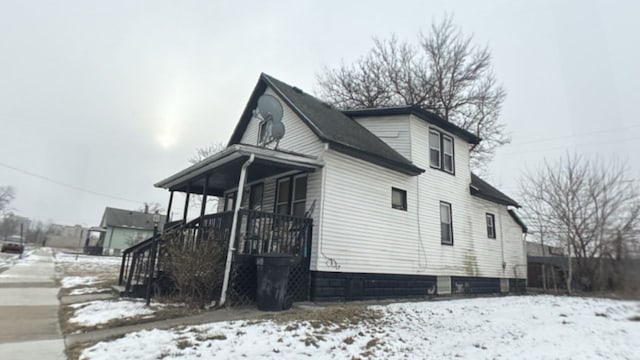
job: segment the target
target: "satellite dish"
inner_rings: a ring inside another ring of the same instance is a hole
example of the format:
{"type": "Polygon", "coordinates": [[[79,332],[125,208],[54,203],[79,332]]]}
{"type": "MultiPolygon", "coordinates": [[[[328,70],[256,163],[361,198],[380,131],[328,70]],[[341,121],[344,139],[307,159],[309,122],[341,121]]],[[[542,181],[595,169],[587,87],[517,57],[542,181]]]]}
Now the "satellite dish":
{"type": "Polygon", "coordinates": [[[274,123],[280,123],[283,115],[283,110],[282,106],[278,100],[274,96],[270,95],[262,95],[258,100],[257,109],[261,116],[266,120],[273,120],[274,123]]]}
{"type": "Polygon", "coordinates": [[[283,138],[283,137],[285,133],[285,127],[283,123],[281,122],[277,122],[273,121],[271,124],[271,135],[274,140],[278,141],[283,138]]]}

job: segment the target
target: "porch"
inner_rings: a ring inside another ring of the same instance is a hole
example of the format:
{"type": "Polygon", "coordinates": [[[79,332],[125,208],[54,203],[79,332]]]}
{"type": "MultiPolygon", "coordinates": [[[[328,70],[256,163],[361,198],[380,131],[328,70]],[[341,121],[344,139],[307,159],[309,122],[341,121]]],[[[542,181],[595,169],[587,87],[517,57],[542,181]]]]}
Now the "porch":
{"type": "MultiPolygon", "coordinates": [[[[256,280],[255,256],[265,254],[279,254],[292,256],[296,259],[289,278],[288,295],[293,301],[304,301],[309,299],[310,278],[309,271],[313,223],[312,216],[315,200],[307,199],[307,175],[322,165],[313,158],[279,151],[242,145],[235,145],[157,184],[170,191],[168,215],[173,205],[175,192],[184,192],[185,200],[182,219],[172,221],[168,218],[164,228],[152,237],[127,249],[123,253],[119,282],[123,296],[147,297],[171,290],[171,281],[166,271],[168,258],[166,252],[167,239],[179,239],[182,247],[195,249],[206,242],[217,242],[224,250],[230,263],[225,286],[219,292],[227,296],[231,304],[249,304],[255,302],[256,280]],[[189,202],[195,195],[200,198],[200,216],[188,221],[189,202]],[[220,202],[217,213],[204,214],[211,196],[216,196],[220,202]]],[[[217,294],[212,294],[212,300],[216,300],[217,294]]]]}

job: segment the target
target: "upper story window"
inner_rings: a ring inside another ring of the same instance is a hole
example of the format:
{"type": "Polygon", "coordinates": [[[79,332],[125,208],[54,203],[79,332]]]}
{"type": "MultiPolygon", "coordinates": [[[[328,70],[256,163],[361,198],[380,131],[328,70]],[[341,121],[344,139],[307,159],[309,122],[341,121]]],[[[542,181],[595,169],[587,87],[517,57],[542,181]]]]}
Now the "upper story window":
{"type": "Polygon", "coordinates": [[[454,151],[454,141],[452,137],[448,135],[440,133],[439,131],[432,129],[429,132],[430,165],[431,167],[439,169],[449,173],[454,174],[455,170],[454,151]]]}
{"type": "Polygon", "coordinates": [[[261,121],[259,124],[258,134],[257,145],[261,145],[265,143],[266,142],[267,134],[267,125],[266,121],[261,121]]]}
{"type": "Polygon", "coordinates": [[[439,168],[441,167],[441,150],[440,133],[434,130],[430,130],[429,136],[430,158],[430,163],[432,167],[439,168]]]}
{"type": "Polygon", "coordinates": [[[392,208],[402,210],[407,210],[407,194],[405,190],[398,189],[396,188],[392,188],[392,208]]]}
{"type": "Polygon", "coordinates": [[[495,222],[495,215],[490,213],[486,213],[486,222],[487,234],[488,238],[496,239],[495,222]]]}

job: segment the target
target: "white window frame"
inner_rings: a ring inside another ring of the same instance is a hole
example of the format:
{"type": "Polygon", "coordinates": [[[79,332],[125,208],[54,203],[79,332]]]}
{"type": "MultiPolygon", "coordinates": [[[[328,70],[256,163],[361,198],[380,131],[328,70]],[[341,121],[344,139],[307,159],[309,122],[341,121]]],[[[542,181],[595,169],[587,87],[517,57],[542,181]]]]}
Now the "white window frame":
{"type": "Polygon", "coordinates": [[[394,209],[407,211],[407,194],[406,190],[401,189],[393,187],[392,186],[391,207],[394,209]],[[399,193],[401,196],[401,204],[394,204],[394,193],[399,193]]]}
{"type": "Polygon", "coordinates": [[[439,205],[440,213],[440,221],[441,243],[443,245],[450,245],[452,246],[454,242],[453,229],[452,209],[452,205],[448,202],[440,201],[440,207],[439,205]],[[445,241],[444,236],[443,225],[448,225],[448,230],[450,235],[448,241],[445,241]],[[449,222],[447,223],[442,221],[443,216],[443,208],[445,208],[448,214],[448,218],[449,222]]]}
{"type": "Polygon", "coordinates": [[[454,145],[454,139],[450,136],[442,134],[442,158],[441,162],[442,166],[441,169],[446,172],[453,174],[455,171],[454,145]],[[450,140],[451,146],[451,152],[447,153],[445,142],[450,140]],[[451,162],[451,168],[447,170],[447,156],[450,156],[451,162]]]}
{"type": "Polygon", "coordinates": [[[435,168],[440,169],[442,165],[442,155],[441,136],[440,132],[431,128],[429,131],[429,162],[431,167],[435,168]],[[433,151],[438,151],[438,164],[436,165],[433,164],[431,153],[433,151]],[[436,144],[433,144],[432,138],[431,134],[437,136],[436,144]]]}
{"type": "Polygon", "coordinates": [[[487,237],[491,239],[496,239],[495,215],[491,213],[487,213],[485,214],[485,218],[487,233],[487,237]]]}

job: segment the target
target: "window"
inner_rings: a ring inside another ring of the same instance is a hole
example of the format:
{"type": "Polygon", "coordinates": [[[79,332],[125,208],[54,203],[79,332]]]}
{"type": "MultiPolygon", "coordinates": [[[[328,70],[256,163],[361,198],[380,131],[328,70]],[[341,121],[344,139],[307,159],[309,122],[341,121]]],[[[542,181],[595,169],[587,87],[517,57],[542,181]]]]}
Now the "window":
{"type": "Polygon", "coordinates": [[[434,130],[430,130],[429,138],[430,154],[430,162],[431,166],[439,169],[441,166],[441,152],[440,133],[434,130]]]}
{"type": "Polygon", "coordinates": [[[392,208],[402,210],[407,210],[407,195],[405,190],[398,189],[396,188],[392,188],[392,208]]]}
{"type": "Polygon", "coordinates": [[[496,239],[495,224],[495,216],[494,214],[486,213],[486,222],[487,234],[488,238],[496,239]]]}
{"type": "Polygon", "coordinates": [[[452,217],[451,204],[444,202],[440,202],[440,212],[441,234],[441,243],[448,245],[453,245],[453,240],[452,217]]]}
{"type": "Polygon", "coordinates": [[[304,217],[305,213],[307,185],[307,178],[306,174],[294,177],[293,188],[292,194],[293,192],[292,210],[291,215],[298,217],[304,217]]]}
{"type": "Polygon", "coordinates": [[[429,132],[430,166],[452,174],[455,172],[454,149],[454,141],[452,137],[441,133],[439,131],[431,129],[429,132]]]}
{"type": "Polygon", "coordinates": [[[276,213],[281,214],[288,215],[290,206],[290,180],[287,176],[287,178],[279,179],[277,182],[276,208],[276,213]]]}
{"type": "Polygon", "coordinates": [[[450,173],[454,173],[454,163],[453,144],[453,140],[450,136],[443,135],[442,137],[443,151],[442,158],[443,170],[450,173]]]}
{"type": "Polygon", "coordinates": [[[234,209],[235,204],[236,192],[226,193],[225,198],[224,211],[233,211],[234,209]]]}
{"type": "Polygon", "coordinates": [[[249,203],[249,209],[252,210],[261,211],[262,209],[263,198],[264,188],[264,183],[253,184],[250,188],[249,203]]]}
{"type": "Polygon", "coordinates": [[[267,122],[265,121],[261,121],[259,125],[258,134],[258,138],[257,145],[263,145],[266,143],[267,137],[267,122]]]}
{"type": "Polygon", "coordinates": [[[307,176],[306,174],[303,174],[294,176],[282,178],[277,180],[276,207],[275,212],[279,214],[289,215],[299,217],[304,217],[306,208],[307,176]]]}

